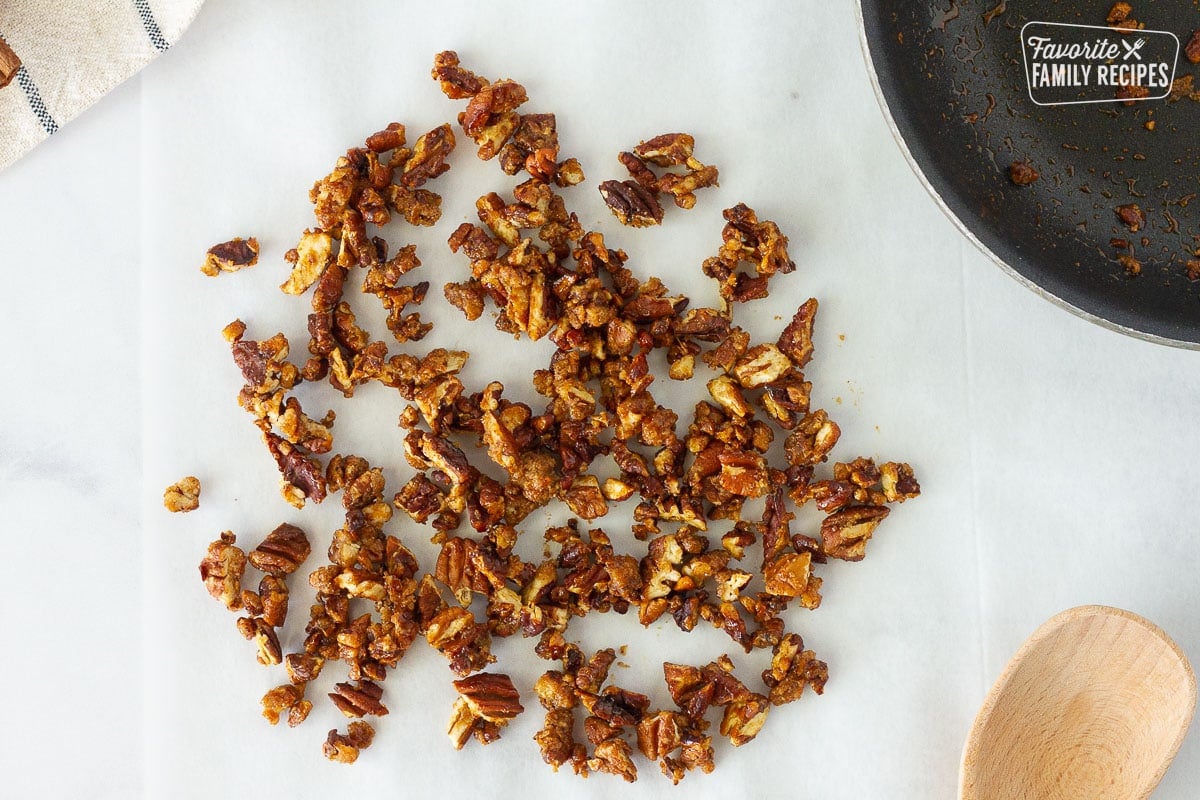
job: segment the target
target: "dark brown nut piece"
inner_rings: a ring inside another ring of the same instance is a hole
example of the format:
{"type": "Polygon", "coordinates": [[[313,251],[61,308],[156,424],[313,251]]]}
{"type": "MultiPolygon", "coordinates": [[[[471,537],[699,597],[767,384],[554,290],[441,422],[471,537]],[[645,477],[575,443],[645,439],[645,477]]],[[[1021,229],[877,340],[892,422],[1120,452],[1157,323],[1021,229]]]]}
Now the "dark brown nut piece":
{"type": "MultiPolygon", "coordinates": [[[[260,582],[257,595],[258,603],[261,607],[260,614],[264,622],[271,627],[279,628],[284,624],[287,614],[289,599],[288,589],[282,578],[274,575],[265,575],[260,582]]],[[[255,612],[247,604],[247,610],[251,613],[255,612]]]]}
{"type": "Polygon", "coordinates": [[[1037,181],[1041,176],[1038,172],[1028,161],[1013,161],[1009,167],[1009,178],[1012,183],[1019,186],[1027,186],[1037,181]]]}
{"type": "Polygon", "coordinates": [[[308,683],[318,677],[324,664],[325,659],[319,655],[307,653],[293,653],[287,655],[284,660],[285,668],[292,683],[298,685],[308,683]]]}
{"type": "Polygon", "coordinates": [[[210,276],[216,276],[223,272],[236,272],[247,267],[253,266],[258,262],[259,244],[256,238],[244,239],[240,237],[214,246],[208,250],[205,262],[201,269],[204,274],[210,276]]]}
{"type": "Polygon", "coordinates": [[[264,433],[263,438],[281,473],[281,492],[286,500],[295,507],[302,508],[307,498],[317,503],[322,502],[327,494],[325,479],[319,462],[305,454],[302,450],[273,433],[264,433]]]}
{"type": "Polygon", "coordinates": [[[271,725],[277,725],[284,711],[287,711],[288,726],[295,727],[306,719],[312,707],[312,703],[304,699],[304,685],[297,685],[285,684],[270,690],[262,697],[263,715],[271,725]]]}
{"type": "Polygon", "coordinates": [[[882,506],[853,506],[833,513],[822,521],[821,528],[822,550],[828,556],[849,561],[859,561],[864,557],[867,543],[880,523],[889,514],[889,508],[882,506]]]}
{"type": "Polygon", "coordinates": [[[414,144],[412,154],[404,164],[399,182],[405,189],[415,189],[446,172],[450,167],[446,159],[455,146],[455,138],[449,124],[444,124],[419,137],[414,144]]]}
{"type": "Polygon", "coordinates": [[[242,605],[241,579],[245,569],[246,558],[244,552],[235,545],[236,538],[232,532],[227,531],[210,544],[206,555],[199,565],[200,575],[211,596],[220,601],[230,610],[239,610],[242,605]]]}
{"type": "Polygon", "coordinates": [[[357,687],[347,682],[335,684],[335,690],[328,695],[338,709],[348,718],[360,718],[367,715],[380,716],[388,714],[388,710],[381,702],[383,690],[382,686],[369,680],[360,680],[357,687]]]}
{"type": "Polygon", "coordinates": [[[1123,224],[1132,232],[1137,232],[1146,226],[1146,218],[1144,213],[1138,204],[1134,203],[1117,206],[1114,210],[1119,220],[1123,224]]]}
{"type": "Polygon", "coordinates": [[[440,82],[442,91],[451,99],[462,99],[474,97],[483,87],[486,83],[472,72],[461,67],[457,53],[453,51],[443,51],[435,56],[432,77],[440,82]]]}
{"type": "Polygon", "coordinates": [[[818,303],[815,298],[810,298],[798,308],[792,319],[782,332],[777,342],[777,346],[797,367],[802,368],[811,360],[814,349],[812,337],[818,303]]]}
{"type": "Polygon", "coordinates": [[[524,710],[519,701],[519,694],[508,675],[491,673],[481,673],[463,679],[454,681],[453,685],[460,695],[453,708],[448,734],[456,750],[461,748],[472,734],[485,745],[499,738],[501,729],[524,710]]]}
{"type": "Polygon", "coordinates": [[[330,730],[326,741],[323,746],[323,752],[330,760],[342,763],[354,763],[358,758],[360,751],[369,747],[373,740],[375,731],[369,723],[362,721],[349,722],[347,734],[340,734],[336,729],[330,730]]]}
{"type": "Polygon", "coordinates": [[[365,143],[368,149],[376,153],[384,153],[404,146],[406,139],[405,127],[401,123],[393,122],[384,129],[373,134],[367,138],[365,143]]]}
{"type": "Polygon", "coordinates": [[[672,196],[676,205],[684,210],[694,208],[696,201],[695,190],[718,185],[719,172],[715,166],[703,166],[699,168],[682,175],[671,173],[664,174],[658,181],[658,189],[663,192],[672,196]]]}
{"type": "Polygon", "coordinates": [[[608,180],[600,184],[599,190],[607,206],[623,225],[635,227],[644,227],[661,224],[663,217],[663,210],[655,195],[633,180],[620,181],[608,180]]]}
{"type": "Polygon", "coordinates": [[[237,620],[237,626],[240,633],[247,639],[255,642],[257,649],[256,657],[258,662],[265,666],[280,664],[283,658],[282,651],[276,631],[261,617],[242,617],[237,620]]]}
{"type": "Polygon", "coordinates": [[[294,572],[310,553],[311,549],[305,533],[301,528],[284,522],[275,529],[253,550],[248,555],[248,559],[254,567],[271,575],[282,577],[294,572]]]}
{"type": "Polygon", "coordinates": [[[288,278],[280,287],[283,292],[294,295],[301,295],[320,278],[334,261],[333,238],[329,233],[323,230],[307,230],[303,234],[295,249],[289,253],[293,268],[288,278]]]}
{"type": "Polygon", "coordinates": [[[195,510],[199,507],[199,500],[201,489],[200,481],[195,476],[187,476],[165,489],[163,498],[164,508],[173,513],[185,513],[195,510]]]}
{"type": "Polygon", "coordinates": [[[812,651],[804,649],[803,641],[799,635],[792,633],[786,635],[773,649],[773,655],[770,667],[762,672],[762,678],[769,691],[769,700],[774,706],[792,702],[801,696],[806,686],[810,686],[818,694],[822,694],[828,678],[828,669],[825,663],[816,659],[812,651]]]}
{"type": "Polygon", "coordinates": [[[1184,54],[1188,61],[1194,64],[1200,64],[1200,30],[1196,30],[1192,34],[1190,38],[1185,45],[1183,50],[1184,54]]]}

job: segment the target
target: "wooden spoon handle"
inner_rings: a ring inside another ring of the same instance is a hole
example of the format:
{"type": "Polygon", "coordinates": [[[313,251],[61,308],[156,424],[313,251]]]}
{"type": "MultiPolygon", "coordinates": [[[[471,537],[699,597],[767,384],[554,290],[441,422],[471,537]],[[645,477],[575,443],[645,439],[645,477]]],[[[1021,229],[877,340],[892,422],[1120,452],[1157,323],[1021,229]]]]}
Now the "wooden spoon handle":
{"type": "Polygon", "coordinates": [[[0,38],[0,90],[8,85],[13,79],[21,65],[21,60],[8,45],[3,38],[0,38]]]}

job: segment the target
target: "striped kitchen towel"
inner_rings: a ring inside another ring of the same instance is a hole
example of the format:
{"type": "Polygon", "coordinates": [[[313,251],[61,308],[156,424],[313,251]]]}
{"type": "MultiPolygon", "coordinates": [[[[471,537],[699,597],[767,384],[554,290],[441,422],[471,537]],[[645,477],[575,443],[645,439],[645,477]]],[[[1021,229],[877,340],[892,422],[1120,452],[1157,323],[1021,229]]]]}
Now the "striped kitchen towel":
{"type": "Polygon", "coordinates": [[[22,63],[10,85],[0,90],[0,170],[9,165],[176,42],[195,16],[204,0],[0,0],[0,34],[22,63]]]}

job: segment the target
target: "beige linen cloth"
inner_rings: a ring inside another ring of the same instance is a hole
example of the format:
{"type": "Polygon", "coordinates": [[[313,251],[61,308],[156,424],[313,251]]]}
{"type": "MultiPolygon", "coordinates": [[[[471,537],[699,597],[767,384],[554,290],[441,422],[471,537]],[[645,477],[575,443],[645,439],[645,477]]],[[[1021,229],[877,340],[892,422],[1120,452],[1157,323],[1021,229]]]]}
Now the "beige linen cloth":
{"type": "Polygon", "coordinates": [[[196,15],[204,0],[0,0],[0,34],[23,63],[12,82],[0,91],[0,170],[8,166],[175,43],[196,15]]]}

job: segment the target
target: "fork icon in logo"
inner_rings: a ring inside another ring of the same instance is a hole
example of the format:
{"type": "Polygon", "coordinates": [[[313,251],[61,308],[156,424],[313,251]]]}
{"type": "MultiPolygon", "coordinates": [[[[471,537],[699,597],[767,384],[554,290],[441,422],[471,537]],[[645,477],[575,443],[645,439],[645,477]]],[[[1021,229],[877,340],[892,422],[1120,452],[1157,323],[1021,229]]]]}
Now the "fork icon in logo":
{"type": "Polygon", "coordinates": [[[1122,38],[1121,43],[1125,50],[1122,60],[1128,60],[1131,56],[1140,61],[1142,57],[1138,51],[1144,46],[1146,40],[1142,37],[1131,43],[1122,38]]]}

